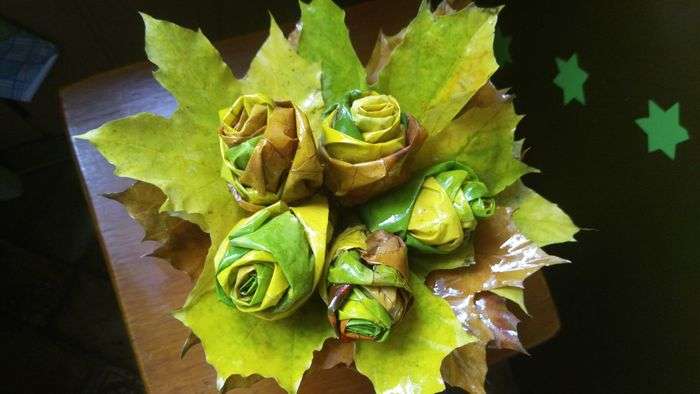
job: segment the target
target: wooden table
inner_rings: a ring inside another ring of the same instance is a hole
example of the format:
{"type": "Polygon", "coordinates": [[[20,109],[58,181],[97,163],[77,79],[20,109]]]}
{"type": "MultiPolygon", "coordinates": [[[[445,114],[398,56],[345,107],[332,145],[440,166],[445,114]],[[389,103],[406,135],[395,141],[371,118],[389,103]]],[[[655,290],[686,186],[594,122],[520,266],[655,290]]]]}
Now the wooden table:
{"type": "MultiPolygon", "coordinates": [[[[154,242],[141,242],[143,232],[118,203],[101,196],[105,193],[121,191],[131,184],[131,180],[114,176],[113,169],[94,148],[84,141],[71,140],[84,189],[98,232],[99,238],[144,383],[149,393],[215,393],[215,372],[205,361],[201,346],[194,347],[183,360],[179,356],[181,346],[189,331],[168,313],[182,305],[192,285],[186,274],[175,270],[165,262],[145,256],[154,249],[154,242]]],[[[140,112],[151,112],[166,116],[172,113],[177,105],[174,100],[151,76],[152,66],[147,63],[139,63],[94,76],[64,88],[61,97],[68,136],[72,137],[97,127],[108,121],[140,112]]],[[[390,34],[396,32],[414,16],[417,7],[398,0],[382,0],[359,4],[348,9],[347,18],[358,53],[365,62],[368,58],[380,27],[390,34]]],[[[529,280],[527,299],[533,318],[521,323],[521,334],[525,346],[532,347],[552,337],[559,328],[557,313],[543,277],[535,276],[529,280]]],[[[224,40],[217,44],[225,60],[239,77],[243,75],[250,61],[266,36],[266,31],[224,40]]],[[[324,376],[318,381],[350,379],[347,374],[324,376]]],[[[318,384],[303,384],[302,392],[322,391],[318,384]]]]}

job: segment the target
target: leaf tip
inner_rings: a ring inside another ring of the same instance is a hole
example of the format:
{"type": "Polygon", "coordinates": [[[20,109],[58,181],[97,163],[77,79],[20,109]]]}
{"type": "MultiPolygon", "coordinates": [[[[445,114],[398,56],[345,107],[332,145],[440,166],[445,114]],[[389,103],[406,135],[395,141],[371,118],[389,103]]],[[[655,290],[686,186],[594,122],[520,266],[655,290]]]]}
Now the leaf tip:
{"type": "Polygon", "coordinates": [[[93,142],[98,133],[98,129],[93,129],[82,134],[76,135],[72,137],[73,139],[78,140],[83,140],[93,142]]]}
{"type": "Polygon", "coordinates": [[[140,16],[143,22],[146,29],[148,30],[150,26],[158,22],[159,22],[159,20],[144,12],[140,11],[137,12],[140,16]]]}

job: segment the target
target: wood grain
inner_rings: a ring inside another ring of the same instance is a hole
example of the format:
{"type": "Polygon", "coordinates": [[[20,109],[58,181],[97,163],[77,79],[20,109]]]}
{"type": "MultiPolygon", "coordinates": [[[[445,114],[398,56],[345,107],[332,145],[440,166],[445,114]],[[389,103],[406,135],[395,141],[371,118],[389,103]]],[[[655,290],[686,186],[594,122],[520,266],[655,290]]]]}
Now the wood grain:
{"type": "MultiPolygon", "coordinates": [[[[169,313],[182,305],[192,284],[185,273],[176,271],[163,261],[144,256],[156,247],[152,242],[141,243],[143,232],[118,203],[101,196],[105,193],[117,192],[126,188],[132,181],[114,176],[112,167],[87,142],[71,138],[75,159],[82,177],[84,189],[94,220],[144,383],[149,393],[216,393],[216,378],[213,369],[206,363],[201,346],[194,347],[183,360],[179,358],[180,348],[189,332],[169,313]]],[[[151,78],[152,65],[140,63],[94,76],[64,88],[61,92],[63,111],[69,137],[83,133],[111,120],[145,111],[167,116],[177,107],[174,99],[151,78]]],[[[364,61],[368,58],[379,29],[392,33],[397,31],[412,18],[417,8],[415,0],[409,3],[396,0],[382,0],[359,4],[348,9],[348,23],[358,53],[364,61]]],[[[533,317],[522,323],[522,336],[526,347],[534,346],[552,337],[559,328],[557,313],[543,276],[536,276],[528,281],[527,302],[533,317]]],[[[255,52],[266,36],[266,32],[257,32],[217,43],[225,60],[239,77],[243,74],[255,52]]],[[[344,392],[370,392],[367,380],[348,370],[330,370],[308,376],[302,383],[301,392],[324,392],[329,382],[345,386],[344,392]]],[[[257,392],[270,392],[274,386],[267,380],[255,385],[257,392]]]]}

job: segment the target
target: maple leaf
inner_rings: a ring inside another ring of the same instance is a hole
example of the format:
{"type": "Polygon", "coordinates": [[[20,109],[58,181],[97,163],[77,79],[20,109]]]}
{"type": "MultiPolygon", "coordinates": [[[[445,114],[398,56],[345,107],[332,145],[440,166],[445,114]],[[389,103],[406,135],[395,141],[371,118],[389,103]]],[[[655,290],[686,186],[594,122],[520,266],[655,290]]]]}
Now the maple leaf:
{"type": "Polygon", "coordinates": [[[117,193],[108,194],[104,196],[123,204],[129,215],[144,228],[144,240],[156,241],[162,244],[149,255],[167,260],[174,268],[187,272],[192,280],[196,280],[200,273],[210,246],[209,236],[200,229],[197,225],[159,210],[167,198],[160,189],[148,183],[137,181],[127,189],[117,193]]]}
{"type": "Polygon", "coordinates": [[[431,272],[426,281],[436,294],[443,296],[451,303],[459,304],[464,297],[484,291],[506,287],[515,287],[522,288],[524,280],[542,267],[570,262],[558,257],[549,255],[533,242],[525,238],[516,227],[512,220],[512,209],[499,208],[493,216],[481,222],[475,231],[474,240],[474,254],[475,264],[464,268],[431,272]]]}
{"type": "Polygon", "coordinates": [[[493,42],[495,26],[500,8],[487,9],[471,6],[447,15],[433,14],[428,3],[424,1],[416,17],[407,27],[402,41],[388,54],[389,58],[385,66],[378,72],[377,83],[371,88],[396,97],[406,111],[415,117],[431,136],[436,134],[448,125],[469,100],[489,79],[498,67],[493,52],[493,42]]]}
{"type": "Polygon", "coordinates": [[[79,137],[91,141],[115,168],[115,174],[151,183],[163,191],[168,198],[159,209],[177,214],[184,213],[209,233],[222,232],[243,215],[230,198],[225,183],[219,175],[218,143],[212,136],[218,125],[218,115],[212,109],[226,106],[239,95],[240,85],[214,48],[202,33],[184,29],[170,23],[154,19],[143,14],[146,31],[146,51],[150,60],[159,67],[154,76],[179,102],[178,108],[170,118],[144,113],[110,122],[79,137]]]}
{"type": "Polygon", "coordinates": [[[484,384],[488,368],[486,360],[486,348],[484,344],[480,342],[475,342],[463,346],[455,350],[447,357],[443,361],[441,368],[441,373],[445,381],[452,386],[461,388],[472,394],[485,394],[484,384]]]}
{"type": "MultiPolygon", "coordinates": [[[[511,290],[503,293],[518,303],[522,303],[519,293],[516,289],[523,289],[525,279],[542,267],[569,262],[563,259],[549,255],[521,234],[512,220],[512,209],[500,207],[492,217],[481,222],[475,231],[474,240],[474,264],[465,268],[433,271],[425,281],[435,294],[447,300],[454,312],[466,330],[479,339],[480,346],[484,346],[493,340],[499,347],[524,351],[517,337],[517,318],[505,308],[504,298],[490,292],[505,288],[511,290]]],[[[481,379],[484,360],[474,348],[470,348],[468,353],[452,352],[443,366],[452,377],[457,376],[453,370],[461,365],[468,365],[476,371],[465,371],[466,376],[481,379]],[[466,364],[460,361],[469,355],[470,362],[466,364]]],[[[452,381],[446,378],[449,383],[468,389],[479,384],[465,377],[452,381]]]]}
{"type": "Polygon", "coordinates": [[[417,156],[415,167],[420,168],[447,160],[458,160],[470,166],[484,182],[492,193],[497,194],[525,174],[538,171],[523,163],[513,155],[514,134],[516,128],[523,116],[516,114],[511,96],[497,90],[490,82],[481,87],[468,103],[461,114],[434,138],[429,138],[417,156]]]}
{"type": "Polygon", "coordinates": [[[310,61],[320,63],[323,70],[323,98],[326,106],[340,101],[345,93],[354,89],[366,90],[367,86],[365,71],[353,48],[347,28],[344,23],[345,12],[330,0],[314,0],[307,4],[300,2],[301,14],[298,51],[301,56],[310,61]]]}
{"type": "Polygon", "coordinates": [[[518,181],[502,192],[497,199],[497,203],[502,206],[507,206],[514,209],[513,218],[515,224],[525,237],[541,247],[552,244],[575,241],[574,235],[580,230],[566,213],[556,204],[549,201],[522,183],[518,181]]]}
{"type": "Polygon", "coordinates": [[[414,303],[402,322],[395,327],[391,335],[385,342],[379,343],[364,341],[356,344],[355,362],[357,369],[371,380],[377,393],[410,393],[419,392],[432,393],[442,391],[444,387],[440,373],[440,368],[443,358],[456,348],[475,341],[475,337],[468,334],[463,330],[447,304],[440,297],[435,297],[416,275],[411,275],[410,284],[414,298],[414,303]]]}
{"type": "MultiPolygon", "coordinates": [[[[259,90],[275,98],[288,98],[310,109],[320,106],[320,68],[309,63],[294,52],[272,20],[270,36],[256,57],[243,81],[237,81],[216,50],[202,34],[144,15],[146,30],[146,51],[150,60],[159,67],[154,76],[178,101],[179,107],[170,118],[145,113],[110,122],[80,137],[93,143],[115,168],[115,174],[152,183],[168,197],[158,209],[194,221],[210,235],[212,244],[200,276],[185,305],[174,315],[191,328],[207,351],[207,359],[216,369],[222,384],[235,374],[244,377],[255,375],[273,376],[284,389],[293,391],[310,363],[313,354],[332,333],[326,323],[322,307],[293,319],[249,336],[250,328],[262,324],[257,318],[246,316],[217,301],[214,292],[213,258],[216,249],[230,229],[244,214],[233,201],[219,172],[221,165],[216,135],[219,124],[218,111],[231,105],[242,91],[259,90]],[[263,349],[271,355],[289,354],[294,362],[272,362],[258,357],[263,349]],[[236,343],[234,339],[247,337],[249,341],[236,343]]],[[[249,383],[256,379],[242,380],[249,383]]]]}

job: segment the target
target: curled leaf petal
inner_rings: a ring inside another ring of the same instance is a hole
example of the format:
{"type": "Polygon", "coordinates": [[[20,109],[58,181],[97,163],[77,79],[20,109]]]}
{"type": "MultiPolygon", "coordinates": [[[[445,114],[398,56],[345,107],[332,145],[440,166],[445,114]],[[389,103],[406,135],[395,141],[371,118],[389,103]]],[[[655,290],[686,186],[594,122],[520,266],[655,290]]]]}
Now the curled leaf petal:
{"type": "MultiPolygon", "coordinates": [[[[402,145],[390,142],[393,146],[389,148],[388,153],[384,149],[387,143],[372,144],[356,140],[351,142],[356,146],[362,146],[366,148],[362,150],[366,154],[355,163],[337,158],[327,149],[326,142],[322,139],[319,150],[327,165],[325,172],[325,182],[328,187],[339,199],[344,205],[354,205],[364,202],[377,195],[388,190],[404,181],[408,175],[407,168],[414,154],[420,147],[425,139],[426,135],[423,129],[410,114],[407,118],[407,126],[405,130],[405,141],[402,145]],[[360,161],[364,158],[378,157],[368,161],[360,161]]],[[[329,117],[324,123],[328,128],[330,123],[329,117]]],[[[348,136],[345,141],[352,140],[348,136]]]]}
{"type": "Polygon", "coordinates": [[[223,163],[222,175],[227,182],[234,197],[242,208],[254,212],[278,201],[295,202],[313,195],[322,183],[322,168],[317,156],[316,148],[307,118],[299,109],[290,102],[274,102],[262,94],[240,96],[229,110],[222,110],[220,134],[220,149],[223,163]]]}
{"type": "Polygon", "coordinates": [[[323,131],[322,143],[329,155],[336,159],[354,164],[378,160],[399,150],[405,145],[406,126],[401,120],[402,116],[400,106],[393,97],[372,92],[362,93],[356,89],[347,93],[343,102],[337,105],[334,111],[330,113],[322,123],[323,131]]]}
{"type": "Polygon", "coordinates": [[[406,247],[402,240],[396,236],[383,231],[368,233],[363,226],[355,226],[347,229],[338,236],[331,247],[325,275],[320,292],[322,297],[328,304],[329,320],[336,330],[341,340],[364,339],[382,341],[387,338],[393,325],[403,317],[411,303],[411,295],[407,280],[409,274],[406,247]]]}
{"type": "Polygon", "coordinates": [[[365,204],[360,209],[360,215],[370,230],[382,229],[397,234],[406,239],[407,245],[418,252],[433,254],[447,254],[457,251],[464,243],[465,235],[475,229],[478,219],[483,219],[493,214],[495,204],[487,188],[481,183],[472,169],[460,162],[447,161],[422,170],[404,185],[381,197],[365,204]]]}
{"type": "Polygon", "coordinates": [[[280,202],[261,210],[238,223],[220,245],[215,257],[216,267],[216,291],[221,301],[242,311],[251,313],[262,318],[273,320],[288,316],[303,304],[311,294],[319,280],[325,257],[326,238],[328,222],[328,207],[324,198],[318,197],[305,205],[289,208],[284,203],[280,202]]]}

